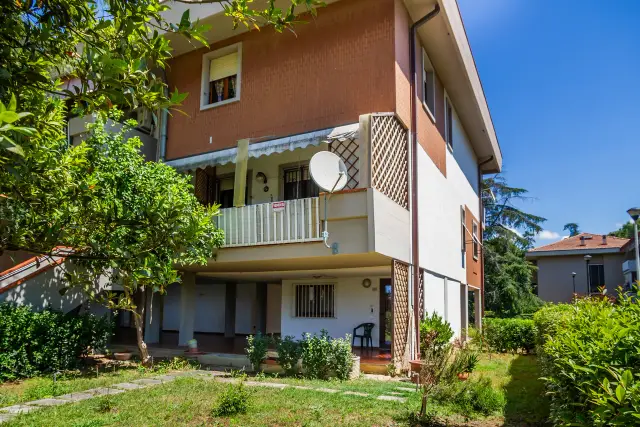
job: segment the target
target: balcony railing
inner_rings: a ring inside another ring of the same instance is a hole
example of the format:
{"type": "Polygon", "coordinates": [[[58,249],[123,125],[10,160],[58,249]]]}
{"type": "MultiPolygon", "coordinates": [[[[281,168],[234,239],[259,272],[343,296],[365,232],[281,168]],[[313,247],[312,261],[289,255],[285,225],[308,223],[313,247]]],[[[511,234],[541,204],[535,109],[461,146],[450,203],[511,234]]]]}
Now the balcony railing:
{"type": "Polygon", "coordinates": [[[315,197],[286,201],[252,205],[239,208],[233,208],[221,209],[221,216],[217,218],[218,225],[225,233],[225,247],[232,247],[306,242],[322,240],[320,227],[319,204],[319,197],[315,197]]]}

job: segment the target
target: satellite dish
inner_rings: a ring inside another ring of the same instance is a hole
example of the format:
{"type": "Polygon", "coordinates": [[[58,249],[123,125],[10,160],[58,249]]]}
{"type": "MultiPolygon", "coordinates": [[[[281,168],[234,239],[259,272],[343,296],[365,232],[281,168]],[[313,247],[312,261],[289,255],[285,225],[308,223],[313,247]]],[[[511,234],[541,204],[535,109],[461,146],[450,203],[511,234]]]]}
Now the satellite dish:
{"type": "Polygon", "coordinates": [[[348,179],[347,169],[342,159],[334,153],[327,151],[322,151],[315,154],[311,159],[309,165],[309,171],[314,182],[323,190],[330,193],[341,190],[346,186],[348,179]]]}

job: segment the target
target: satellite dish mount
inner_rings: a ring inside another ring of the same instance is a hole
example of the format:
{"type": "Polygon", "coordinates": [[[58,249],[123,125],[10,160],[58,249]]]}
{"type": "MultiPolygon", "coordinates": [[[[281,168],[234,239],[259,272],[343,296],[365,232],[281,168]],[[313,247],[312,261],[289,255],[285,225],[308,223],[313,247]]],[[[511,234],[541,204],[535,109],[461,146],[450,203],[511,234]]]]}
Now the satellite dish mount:
{"type": "Polygon", "coordinates": [[[325,246],[333,249],[333,254],[337,253],[337,245],[333,246],[328,244],[328,236],[329,238],[327,215],[328,202],[330,195],[336,191],[340,191],[346,186],[348,178],[347,169],[342,159],[334,153],[327,151],[323,151],[315,154],[310,161],[309,168],[311,177],[318,187],[325,192],[324,197],[325,201],[324,206],[323,230],[322,235],[325,246]]]}

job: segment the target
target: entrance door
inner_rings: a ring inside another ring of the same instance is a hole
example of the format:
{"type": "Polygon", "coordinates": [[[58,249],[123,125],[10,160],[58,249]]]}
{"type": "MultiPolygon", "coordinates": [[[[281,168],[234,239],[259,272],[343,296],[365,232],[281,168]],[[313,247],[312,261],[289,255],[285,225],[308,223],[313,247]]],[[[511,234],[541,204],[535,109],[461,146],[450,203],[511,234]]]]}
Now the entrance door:
{"type": "Polygon", "coordinates": [[[391,279],[380,279],[380,304],[379,309],[380,317],[379,326],[380,324],[379,343],[379,347],[389,349],[391,346],[392,337],[393,319],[392,307],[393,307],[391,279]]]}

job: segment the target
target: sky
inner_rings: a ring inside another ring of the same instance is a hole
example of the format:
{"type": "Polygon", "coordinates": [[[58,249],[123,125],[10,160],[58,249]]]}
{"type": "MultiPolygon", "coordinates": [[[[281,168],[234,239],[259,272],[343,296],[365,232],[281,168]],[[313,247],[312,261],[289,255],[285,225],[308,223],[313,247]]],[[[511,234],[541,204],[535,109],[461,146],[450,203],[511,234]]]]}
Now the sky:
{"type": "Polygon", "coordinates": [[[640,45],[640,0],[458,0],[463,19],[503,154],[503,173],[509,185],[528,189],[531,199],[519,205],[524,210],[545,217],[544,230],[537,238],[537,245],[547,244],[566,236],[563,225],[570,222],[578,223],[582,232],[607,233],[629,220],[626,209],[640,205],[640,45]]]}

